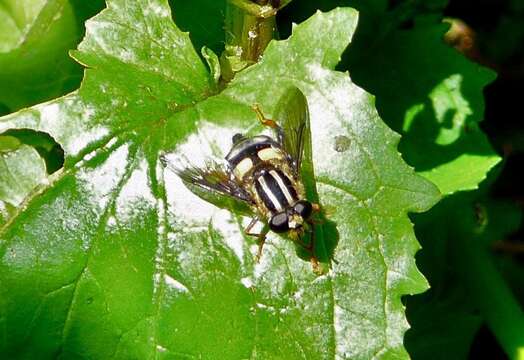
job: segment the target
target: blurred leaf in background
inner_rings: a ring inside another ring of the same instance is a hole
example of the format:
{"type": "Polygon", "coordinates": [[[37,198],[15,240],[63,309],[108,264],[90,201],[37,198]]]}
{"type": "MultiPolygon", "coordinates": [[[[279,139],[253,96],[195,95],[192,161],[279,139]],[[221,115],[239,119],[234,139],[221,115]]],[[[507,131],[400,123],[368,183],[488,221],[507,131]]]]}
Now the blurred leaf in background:
{"type": "Polygon", "coordinates": [[[104,4],[103,0],[88,1],[72,0],[0,0],[0,96],[1,112],[6,113],[60,96],[77,88],[82,77],[82,68],[70,58],[68,53],[70,49],[74,49],[83,35],[84,29],[84,21],[102,8],[104,4]]]}

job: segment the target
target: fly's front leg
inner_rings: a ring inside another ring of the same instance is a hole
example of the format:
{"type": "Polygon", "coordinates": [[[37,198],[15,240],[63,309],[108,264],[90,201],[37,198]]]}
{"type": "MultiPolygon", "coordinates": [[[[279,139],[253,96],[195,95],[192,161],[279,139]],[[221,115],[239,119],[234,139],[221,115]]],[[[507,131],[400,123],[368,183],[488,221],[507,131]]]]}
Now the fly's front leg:
{"type": "Polygon", "coordinates": [[[251,234],[251,230],[256,224],[259,220],[257,216],[256,216],[252,218],[250,223],[248,225],[244,230],[244,231],[246,235],[254,236],[258,236],[258,234],[252,233],[251,234]]]}
{"type": "Polygon", "coordinates": [[[258,249],[257,254],[255,258],[255,262],[257,263],[259,262],[262,255],[263,246],[264,246],[267,233],[269,232],[269,228],[266,224],[260,233],[255,233],[251,232],[251,230],[256,224],[259,220],[259,218],[258,217],[254,217],[245,229],[244,231],[246,235],[252,236],[256,236],[257,237],[257,241],[258,249]]]}
{"type": "Polygon", "coordinates": [[[256,263],[259,263],[260,259],[261,259],[263,247],[265,243],[267,233],[269,232],[269,228],[266,226],[258,235],[257,241],[258,245],[257,255],[256,255],[255,259],[256,263]]]}
{"type": "Polygon", "coordinates": [[[310,231],[308,231],[310,234],[310,243],[304,243],[301,236],[297,234],[297,237],[292,238],[296,244],[297,244],[309,253],[311,257],[310,259],[314,273],[321,273],[318,260],[315,254],[315,235],[314,226],[313,222],[308,221],[310,231]]]}
{"type": "Polygon", "coordinates": [[[311,230],[310,233],[311,238],[309,246],[309,249],[311,256],[310,260],[312,265],[313,271],[318,274],[322,274],[322,270],[320,268],[318,260],[315,254],[315,234],[314,223],[308,221],[311,230]]]}
{"type": "Polygon", "coordinates": [[[255,112],[258,119],[264,126],[267,126],[276,129],[277,133],[278,141],[283,147],[284,141],[284,132],[283,130],[278,124],[275,120],[271,119],[265,117],[261,109],[259,104],[254,104],[252,108],[255,112]]]}
{"type": "MultiPolygon", "coordinates": [[[[314,225],[321,225],[325,223],[325,220],[323,219],[316,219],[312,217],[306,221],[309,223],[312,228],[313,226],[314,225]]],[[[319,204],[317,203],[312,203],[312,210],[314,214],[319,214],[321,210],[321,208],[319,204]]]]}

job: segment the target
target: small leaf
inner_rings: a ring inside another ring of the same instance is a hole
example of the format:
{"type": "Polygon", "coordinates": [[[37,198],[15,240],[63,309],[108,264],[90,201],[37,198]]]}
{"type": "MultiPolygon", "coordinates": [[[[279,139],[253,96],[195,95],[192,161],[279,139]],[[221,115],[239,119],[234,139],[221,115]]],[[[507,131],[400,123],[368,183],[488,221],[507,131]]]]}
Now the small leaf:
{"type": "Polygon", "coordinates": [[[0,231],[0,320],[0,352],[4,357],[47,358],[63,357],[106,358],[194,357],[207,358],[340,358],[407,357],[402,338],[407,327],[401,296],[423,291],[428,285],[416,268],[413,256],[418,248],[407,212],[426,210],[440,198],[437,189],[407,167],[396,149],[400,137],[385,126],[374,108],[374,98],[353,84],[347,75],[333,70],[352,37],[357,21],[357,12],[347,7],[316,15],[296,27],[290,39],[270,43],[261,62],[238,74],[219,95],[214,81],[186,35],[172,23],[167,0],[130,1],[109,0],[107,9],[87,23],[87,36],[73,56],[88,67],[80,90],[64,97],[0,119],[0,130],[26,128],[49,133],[66,151],[65,168],[0,231]],[[255,242],[241,233],[249,219],[211,205],[190,192],[173,172],[164,169],[159,158],[164,152],[193,163],[226,155],[232,135],[239,131],[252,134],[264,131],[250,107],[257,102],[270,117],[284,89],[296,85],[308,99],[311,118],[312,155],[320,203],[337,209],[322,227],[325,239],[338,242],[334,254],[336,261],[328,274],[316,277],[308,263],[297,256],[290,241],[271,233],[260,264],[254,264],[255,242]],[[340,147],[340,136],[349,139],[340,147]]]}
{"type": "Polygon", "coordinates": [[[220,63],[218,56],[210,49],[206,47],[203,47],[201,52],[209,68],[211,75],[214,80],[215,84],[218,84],[221,76],[221,72],[220,63]]]}

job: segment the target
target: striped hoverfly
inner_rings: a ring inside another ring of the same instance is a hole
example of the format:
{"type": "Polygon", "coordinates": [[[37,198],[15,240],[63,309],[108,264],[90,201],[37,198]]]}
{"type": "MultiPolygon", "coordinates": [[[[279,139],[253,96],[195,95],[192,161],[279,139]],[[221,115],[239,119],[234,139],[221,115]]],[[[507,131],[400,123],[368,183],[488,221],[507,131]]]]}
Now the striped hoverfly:
{"type": "Polygon", "coordinates": [[[225,158],[227,164],[223,166],[212,162],[203,167],[189,166],[175,171],[189,189],[199,195],[206,192],[212,192],[214,196],[224,197],[247,206],[251,210],[252,220],[244,230],[245,234],[257,237],[259,246],[256,261],[260,259],[264,242],[269,231],[288,235],[293,242],[306,251],[311,260],[315,272],[319,268],[314,247],[314,224],[313,215],[320,210],[319,205],[307,199],[304,185],[301,179],[301,168],[303,164],[304,146],[309,133],[309,112],[306,98],[298,88],[292,87],[285,91],[276,108],[276,120],[266,118],[257,104],[252,107],[262,124],[273,129],[276,136],[272,137],[262,134],[250,137],[237,133],[232,138],[232,146],[225,158]],[[260,232],[252,232],[258,221],[265,224],[260,232]],[[310,234],[308,242],[303,241],[306,234],[310,234]]]}

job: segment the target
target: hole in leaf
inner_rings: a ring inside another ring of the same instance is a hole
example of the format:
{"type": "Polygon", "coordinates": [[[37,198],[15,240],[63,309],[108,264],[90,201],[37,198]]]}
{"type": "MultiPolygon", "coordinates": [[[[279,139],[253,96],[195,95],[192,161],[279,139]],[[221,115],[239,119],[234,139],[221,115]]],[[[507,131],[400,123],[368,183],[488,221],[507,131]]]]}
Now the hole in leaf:
{"type": "Polygon", "coordinates": [[[63,167],[64,161],[64,150],[49,134],[29,129],[10,129],[0,135],[7,136],[15,138],[23,144],[31,146],[36,150],[44,161],[45,161],[47,173],[51,174],[63,167]]]}

